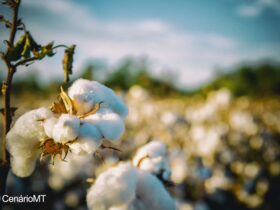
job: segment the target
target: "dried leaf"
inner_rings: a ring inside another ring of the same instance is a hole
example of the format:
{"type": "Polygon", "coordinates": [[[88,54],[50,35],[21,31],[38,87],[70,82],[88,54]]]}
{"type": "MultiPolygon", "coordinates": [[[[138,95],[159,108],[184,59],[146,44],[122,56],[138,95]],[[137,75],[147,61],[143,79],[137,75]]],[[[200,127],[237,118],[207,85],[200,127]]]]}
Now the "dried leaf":
{"type": "Polygon", "coordinates": [[[59,96],[58,102],[54,102],[50,108],[52,112],[59,114],[64,113],[75,114],[76,112],[76,110],[74,108],[73,103],[71,99],[68,95],[63,89],[61,86],[61,92],[59,96]]]}
{"type": "MultiPolygon", "coordinates": [[[[11,116],[14,116],[15,115],[15,111],[19,108],[15,107],[10,107],[11,116]]],[[[4,108],[0,108],[0,111],[3,116],[4,116],[4,108]]]]}
{"type": "Polygon", "coordinates": [[[65,82],[68,82],[69,80],[69,75],[73,74],[72,73],[72,71],[73,57],[75,49],[75,45],[73,45],[71,46],[65,50],[64,54],[63,63],[64,79],[65,82]]]}
{"type": "Polygon", "coordinates": [[[53,113],[59,114],[63,113],[67,113],[66,107],[65,106],[63,101],[59,96],[58,102],[54,102],[51,106],[50,108],[53,113]]]}

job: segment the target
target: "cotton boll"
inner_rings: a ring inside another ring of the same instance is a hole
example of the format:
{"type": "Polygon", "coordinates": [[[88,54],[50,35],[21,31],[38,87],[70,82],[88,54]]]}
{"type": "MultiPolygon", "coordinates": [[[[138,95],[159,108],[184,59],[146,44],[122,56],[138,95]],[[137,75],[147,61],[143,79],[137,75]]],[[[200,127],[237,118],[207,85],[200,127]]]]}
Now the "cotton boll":
{"type": "Polygon", "coordinates": [[[43,122],[45,119],[53,116],[52,112],[46,108],[38,108],[40,109],[33,110],[25,113],[25,114],[18,118],[14,125],[8,133],[6,137],[7,139],[7,146],[6,144],[7,149],[11,155],[11,164],[13,173],[21,177],[25,177],[30,175],[34,170],[36,160],[39,154],[40,150],[39,151],[40,140],[41,140],[47,137],[44,131],[43,122]]]}
{"type": "Polygon", "coordinates": [[[41,139],[45,137],[45,133],[42,122],[43,121],[48,118],[53,116],[53,114],[49,109],[45,108],[40,108],[27,112],[18,118],[11,130],[9,132],[7,136],[8,139],[9,137],[9,133],[14,133],[18,135],[20,139],[21,138],[30,139],[24,143],[32,145],[39,140],[37,139],[41,139]]]}
{"type": "Polygon", "coordinates": [[[79,134],[77,141],[69,145],[72,152],[79,155],[90,154],[94,153],[98,148],[101,144],[102,140],[102,135],[100,131],[94,125],[90,123],[83,122],[80,127],[79,134]]]}
{"type": "Polygon", "coordinates": [[[169,164],[167,159],[167,155],[166,146],[162,143],[158,141],[153,141],[149,143],[140,148],[137,152],[133,160],[134,165],[142,170],[150,172],[156,175],[161,179],[166,181],[170,179],[171,172],[169,164]]]}
{"type": "Polygon", "coordinates": [[[95,183],[89,190],[87,196],[87,204],[90,210],[108,210],[106,209],[115,210],[145,210],[149,209],[158,210],[175,210],[175,205],[173,200],[165,189],[161,182],[153,175],[148,172],[143,171],[138,169],[134,167],[129,163],[122,163],[115,167],[111,168],[99,175],[95,183]]]}
{"type": "Polygon", "coordinates": [[[7,148],[11,155],[11,164],[12,172],[17,176],[22,177],[26,177],[31,175],[34,170],[36,163],[36,161],[39,155],[40,150],[38,149],[39,145],[39,141],[34,145],[31,148],[29,144],[23,144],[23,142],[27,142],[30,143],[28,139],[24,139],[13,133],[10,133],[7,142],[7,148]]]}
{"type": "Polygon", "coordinates": [[[80,119],[75,116],[67,114],[62,114],[59,118],[57,123],[54,125],[52,135],[53,133],[53,138],[55,142],[64,143],[66,143],[75,139],[76,139],[79,133],[80,123],[80,119]]]}
{"type": "Polygon", "coordinates": [[[37,154],[35,153],[28,157],[19,157],[15,156],[11,158],[11,163],[12,171],[16,176],[21,177],[26,177],[30,176],[33,172],[35,168],[36,164],[37,154]]]}
{"type": "Polygon", "coordinates": [[[95,103],[98,103],[102,101],[97,101],[92,93],[93,89],[91,81],[83,79],[79,79],[75,81],[68,90],[68,93],[71,99],[73,100],[75,108],[76,108],[77,112],[77,114],[83,114],[89,112],[93,107],[95,103]]]}
{"type": "Polygon", "coordinates": [[[59,120],[55,117],[52,117],[47,119],[43,122],[44,130],[45,132],[48,137],[52,138],[53,136],[53,130],[55,125],[58,121],[59,120]]]}
{"type": "Polygon", "coordinates": [[[103,106],[110,108],[120,115],[120,116],[125,117],[128,113],[128,109],[127,107],[121,99],[114,92],[114,91],[107,87],[95,81],[91,81],[83,79],[79,79],[74,82],[70,88],[69,87],[68,93],[70,97],[74,102],[74,105],[77,110],[77,114],[84,114],[88,112],[92,109],[94,105],[98,103],[103,102],[103,106]]]}
{"type": "Polygon", "coordinates": [[[166,152],[167,153],[165,144],[159,141],[153,141],[145,145],[138,150],[136,155],[134,159],[135,160],[139,160],[145,156],[148,155],[150,157],[166,156],[166,152]]]}
{"type": "Polygon", "coordinates": [[[152,209],[155,210],[175,210],[175,204],[173,200],[160,181],[154,176],[149,173],[144,171],[138,170],[137,173],[137,179],[136,198],[134,202],[135,209],[140,210],[152,209]]]}
{"type": "Polygon", "coordinates": [[[136,185],[136,170],[131,164],[127,163],[122,163],[124,164],[120,164],[116,167],[111,168],[101,174],[97,179],[94,185],[92,185],[88,192],[87,197],[87,204],[89,209],[92,210],[98,209],[99,210],[107,210],[107,209],[119,207],[128,203],[131,203],[135,197],[136,185]]]}
{"type": "Polygon", "coordinates": [[[101,131],[97,129],[94,124],[85,122],[83,122],[80,127],[79,138],[81,140],[88,141],[92,141],[97,143],[97,145],[101,142],[99,141],[102,137],[101,131]]]}
{"type": "Polygon", "coordinates": [[[109,140],[113,141],[119,139],[122,135],[125,129],[125,126],[122,118],[111,110],[107,108],[101,108],[97,113],[86,118],[85,117],[85,121],[87,121],[91,123],[95,126],[96,126],[98,130],[100,130],[103,137],[109,140]]]}

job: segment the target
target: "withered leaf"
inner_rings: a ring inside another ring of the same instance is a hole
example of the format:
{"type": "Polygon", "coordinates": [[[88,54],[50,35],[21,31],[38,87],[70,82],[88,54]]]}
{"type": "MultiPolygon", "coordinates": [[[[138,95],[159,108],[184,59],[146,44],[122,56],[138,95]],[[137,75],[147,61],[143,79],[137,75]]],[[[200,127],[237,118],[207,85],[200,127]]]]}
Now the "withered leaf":
{"type": "Polygon", "coordinates": [[[75,49],[75,45],[73,45],[71,46],[65,50],[64,54],[63,63],[64,79],[65,82],[68,82],[69,80],[69,75],[73,74],[72,73],[72,71],[73,57],[75,49]]]}
{"type": "MultiPolygon", "coordinates": [[[[14,116],[15,115],[15,111],[19,108],[15,107],[10,107],[11,116],[14,116]]],[[[4,116],[4,108],[0,108],[0,111],[3,116],[4,116]]]]}
{"type": "Polygon", "coordinates": [[[63,113],[67,113],[67,111],[64,104],[63,100],[61,98],[60,96],[57,102],[53,102],[53,103],[50,108],[53,113],[59,114],[63,113]]]}

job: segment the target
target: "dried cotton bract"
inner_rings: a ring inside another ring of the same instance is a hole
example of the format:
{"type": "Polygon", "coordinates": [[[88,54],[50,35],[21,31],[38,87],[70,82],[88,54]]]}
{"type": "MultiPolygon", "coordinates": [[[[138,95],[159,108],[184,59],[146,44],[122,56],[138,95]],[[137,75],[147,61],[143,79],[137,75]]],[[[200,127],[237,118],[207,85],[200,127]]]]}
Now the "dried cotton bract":
{"type": "Polygon", "coordinates": [[[77,79],[69,89],[68,94],[61,88],[58,102],[53,103],[51,109],[43,108],[38,109],[28,112],[20,117],[16,122],[14,126],[7,135],[7,148],[11,155],[12,170],[17,176],[24,177],[28,176],[34,171],[36,160],[41,152],[41,158],[50,154],[53,163],[56,155],[60,156],[61,160],[66,158],[69,151],[79,155],[86,154],[91,154],[97,150],[105,139],[113,141],[119,139],[125,130],[124,119],[128,112],[128,108],[120,98],[109,88],[95,81],[91,81],[82,79],[77,79]]]}

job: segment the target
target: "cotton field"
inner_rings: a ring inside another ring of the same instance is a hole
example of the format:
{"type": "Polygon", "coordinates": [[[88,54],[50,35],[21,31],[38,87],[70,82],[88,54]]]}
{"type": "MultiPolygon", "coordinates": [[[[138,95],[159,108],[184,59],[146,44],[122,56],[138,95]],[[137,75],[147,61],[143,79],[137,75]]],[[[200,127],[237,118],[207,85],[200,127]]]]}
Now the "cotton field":
{"type": "MultiPolygon", "coordinates": [[[[227,89],[221,89],[203,96],[197,95],[186,97],[174,97],[158,98],[150,95],[148,91],[138,86],[132,86],[127,93],[117,93],[128,107],[128,113],[125,105],[113,95],[107,98],[98,99],[98,103],[105,100],[111,114],[117,113],[115,117],[107,114],[101,110],[99,115],[93,114],[89,123],[101,121],[105,118],[120,123],[100,125],[105,132],[109,129],[114,130],[101,143],[94,145],[94,149],[86,153],[91,155],[80,155],[91,145],[84,145],[78,142],[78,153],[75,149],[75,144],[71,144],[72,149],[62,162],[56,159],[52,165],[48,156],[39,162],[39,152],[31,150],[38,140],[34,137],[31,141],[32,145],[16,144],[9,146],[10,151],[16,157],[23,152],[25,159],[13,159],[12,164],[16,165],[13,169],[13,173],[23,176],[29,175],[35,170],[31,176],[24,179],[13,176],[8,179],[8,191],[12,194],[24,194],[32,192],[36,194],[47,194],[47,201],[42,205],[38,204],[41,209],[116,210],[166,210],[208,210],[231,209],[276,209],[279,200],[280,174],[280,161],[279,157],[280,145],[280,100],[276,98],[253,99],[248,97],[234,98],[227,89]],[[32,160],[27,168],[21,168],[24,162],[28,161],[32,160]],[[125,128],[118,128],[125,119],[125,128]],[[111,98],[117,101],[117,105],[111,98]]],[[[37,110],[35,114],[26,118],[21,126],[26,126],[33,120],[34,126],[38,125],[37,134],[45,136],[49,127],[59,130],[51,133],[58,142],[63,141],[63,134],[59,128],[59,121],[65,121],[75,122],[64,115],[54,119],[47,110],[37,110]],[[42,126],[40,121],[36,121],[38,115],[50,120],[42,126]]],[[[88,86],[86,85],[76,93],[73,88],[69,90],[69,96],[75,99],[77,106],[81,108],[79,114],[83,114],[91,110],[95,99],[84,93],[88,86]]],[[[34,104],[30,104],[30,100],[22,98],[14,101],[24,104],[16,113],[16,117],[20,122],[20,116],[27,111],[43,106],[47,107],[51,105],[49,100],[41,100],[34,104]]],[[[69,142],[80,135],[81,131],[77,132],[66,132],[69,142]]],[[[31,209],[18,203],[17,207],[6,205],[7,210],[19,208],[24,209],[31,209]]],[[[10,134],[12,141],[18,139],[19,133],[10,134]]],[[[92,127],[84,128],[92,131],[92,127]]]]}

